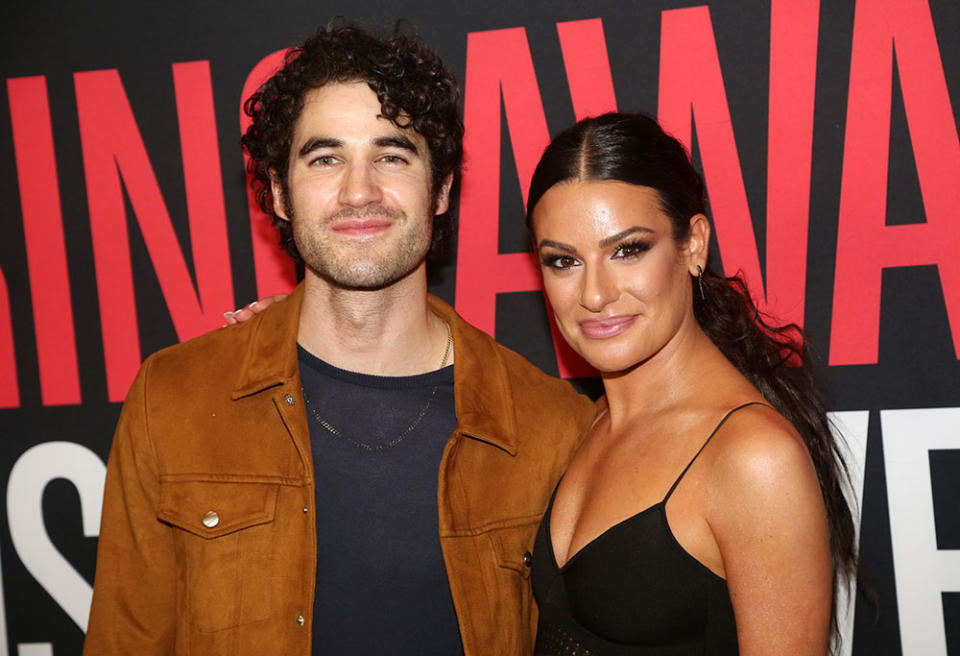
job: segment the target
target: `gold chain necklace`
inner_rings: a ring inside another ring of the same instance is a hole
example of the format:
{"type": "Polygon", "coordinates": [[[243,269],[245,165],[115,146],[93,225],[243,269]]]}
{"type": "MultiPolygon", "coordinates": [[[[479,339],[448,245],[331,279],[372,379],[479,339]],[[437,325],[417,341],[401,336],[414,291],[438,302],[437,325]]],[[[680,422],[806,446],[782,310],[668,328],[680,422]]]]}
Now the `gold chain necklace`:
{"type": "MultiPolygon", "coordinates": [[[[344,440],[357,447],[370,452],[381,452],[389,449],[399,444],[413,431],[426,415],[436,395],[439,386],[435,384],[425,404],[420,410],[418,415],[410,425],[395,438],[386,444],[378,444],[372,445],[344,434],[333,426],[325,419],[319,413],[311,404],[305,389],[302,389],[306,406],[309,407],[314,417],[322,427],[332,434],[344,440]]],[[[449,323],[445,322],[448,337],[439,369],[442,369],[446,365],[452,349],[453,343],[452,331],[449,323]]]]}

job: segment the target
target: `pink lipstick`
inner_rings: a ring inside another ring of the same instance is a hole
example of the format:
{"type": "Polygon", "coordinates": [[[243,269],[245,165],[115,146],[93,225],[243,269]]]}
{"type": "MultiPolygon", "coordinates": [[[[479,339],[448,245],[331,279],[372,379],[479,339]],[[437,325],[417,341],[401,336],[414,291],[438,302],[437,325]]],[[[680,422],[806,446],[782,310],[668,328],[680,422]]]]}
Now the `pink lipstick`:
{"type": "Polygon", "coordinates": [[[581,321],[579,325],[583,334],[590,339],[605,339],[617,336],[629,328],[635,321],[638,315],[617,315],[601,319],[592,319],[581,321]]]}

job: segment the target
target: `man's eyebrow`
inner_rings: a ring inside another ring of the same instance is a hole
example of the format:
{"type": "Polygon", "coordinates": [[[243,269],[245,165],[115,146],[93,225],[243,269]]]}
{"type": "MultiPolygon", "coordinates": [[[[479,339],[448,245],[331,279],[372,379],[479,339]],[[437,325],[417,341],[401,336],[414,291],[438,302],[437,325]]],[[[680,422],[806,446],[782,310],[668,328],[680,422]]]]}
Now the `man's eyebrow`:
{"type": "Polygon", "coordinates": [[[343,143],[341,140],[330,137],[312,137],[305,142],[299,151],[299,156],[303,157],[316,150],[326,148],[335,148],[342,147],[343,143]]]}
{"type": "Polygon", "coordinates": [[[576,251],[575,247],[567,244],[550,240],[541,240],[538,244],[538,249],[545,247],[550,247],[562,251],[571,253],[575,253],[576,251]]]}
{"type": "Polygon", "coordinates": [[[419,151],[415,143],[404,135],[388,136],[378,137],[374,139],[374,143],[377,147],[386,148],[392,147],[402,149],[410,152],[415,155],[419,155],[419,151]]]}
{"type": "Polygon", "coordinates": [[[634,226],[621,232],[603,239],[599,243],[599,248],[605,248],[614,244],[620,241],[626,237],[637,232],[651,233],[655,232],[652,229],[641,226],[634,226]]]}

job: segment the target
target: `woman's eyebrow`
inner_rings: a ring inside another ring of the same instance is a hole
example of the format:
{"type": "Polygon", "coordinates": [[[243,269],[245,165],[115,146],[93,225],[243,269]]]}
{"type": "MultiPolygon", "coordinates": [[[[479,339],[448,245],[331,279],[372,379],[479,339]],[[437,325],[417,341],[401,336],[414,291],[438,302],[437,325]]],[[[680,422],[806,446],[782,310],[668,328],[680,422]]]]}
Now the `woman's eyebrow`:
{"type": "Polygon", "coordinates": [[[543,240],[538,243],[538,248],[549,247],[566,252],[572,253],[576,252],[575,247],[563,243],[550,240],[543,240]]]}
{"type": "Polygon", "coordinates": [[[602,239],[599,243],[599,248],[605,248],[614,244],[620,241],[626,237],[637,232],[651,233],[655,232],[652,229],[641,226],[634,226],[609,237],[602,239]]]}

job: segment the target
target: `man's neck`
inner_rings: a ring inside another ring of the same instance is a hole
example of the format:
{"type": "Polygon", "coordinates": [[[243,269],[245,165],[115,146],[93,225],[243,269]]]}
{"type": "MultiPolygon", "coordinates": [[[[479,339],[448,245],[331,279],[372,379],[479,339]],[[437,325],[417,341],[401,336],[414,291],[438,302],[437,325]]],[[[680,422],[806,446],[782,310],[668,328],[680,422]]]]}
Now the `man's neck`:
{"type": "Polygon", "coordinates": [[[428,308],[425,269],[423,265],[387,288],[375,290],[351,290],[337,287],[308,270],[304,283],[305,287],[298,331],[298,344],[314,355],[337,368],[374,375],[389,376],[414,375],[437,369],[441,364],[447,341],[447,330],[443,322],[428,308]]]}

